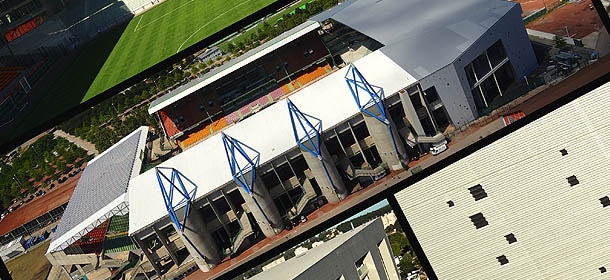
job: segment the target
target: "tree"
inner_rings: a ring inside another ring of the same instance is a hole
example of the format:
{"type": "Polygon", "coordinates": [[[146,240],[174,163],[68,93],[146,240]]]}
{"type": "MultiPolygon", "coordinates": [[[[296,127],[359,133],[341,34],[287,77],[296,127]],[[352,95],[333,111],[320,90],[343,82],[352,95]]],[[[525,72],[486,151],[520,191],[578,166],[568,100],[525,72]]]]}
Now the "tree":
{"type": "Polygon", "coordinates": [[[398,256],[402,254],[402,252],[408,251],[411,249],[410,246],[408,239],[401,233],[394,233],[388,236],[392,250],[395,256],[398,256]]]}
{"type": "Polygon", "coordinates": [[[555,35],[553,38],[554,43],[555,47],[561,50],[562,49],[566,47],[567,45],[566,39],[563,36],[555,35]]]}
{"type": "Polygon", "coordinates": [[[400,273],[405,276],[411,271],[416,270],[417,268],[416,264],[417,264],[416,258],[415,260],[409,252],[406,252],[402,257],[402,258],[399,263],[398,268],[400,269],[400,273]]]}

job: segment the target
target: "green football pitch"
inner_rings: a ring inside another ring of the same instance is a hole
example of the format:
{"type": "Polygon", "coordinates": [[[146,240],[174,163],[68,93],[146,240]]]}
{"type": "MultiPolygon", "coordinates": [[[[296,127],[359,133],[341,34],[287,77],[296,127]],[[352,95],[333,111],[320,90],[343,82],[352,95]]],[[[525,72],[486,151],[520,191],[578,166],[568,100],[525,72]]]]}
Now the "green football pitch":
{"type": "Polygon", "coordinates": [[[250,0],[236,1],[214,0],[167,0],[157,6],[131,20],[100,70],[81,102],[88,100],[104,91],[200,41],[263,8],[274,2],[276,0],[250,0]]]}

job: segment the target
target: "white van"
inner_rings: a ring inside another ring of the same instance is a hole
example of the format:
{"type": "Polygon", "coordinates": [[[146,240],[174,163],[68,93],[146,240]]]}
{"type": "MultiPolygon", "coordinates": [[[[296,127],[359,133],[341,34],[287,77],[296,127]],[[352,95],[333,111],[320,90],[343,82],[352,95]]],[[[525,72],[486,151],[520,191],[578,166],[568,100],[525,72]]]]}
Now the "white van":
{"type": "Polygon", "coordinates": [[[447,141],[446,139],[442,139],[444,140],[438,142],[431,145],[430,150],[431,154],[434,156],[439,154],[447,150],[447,141]]]}

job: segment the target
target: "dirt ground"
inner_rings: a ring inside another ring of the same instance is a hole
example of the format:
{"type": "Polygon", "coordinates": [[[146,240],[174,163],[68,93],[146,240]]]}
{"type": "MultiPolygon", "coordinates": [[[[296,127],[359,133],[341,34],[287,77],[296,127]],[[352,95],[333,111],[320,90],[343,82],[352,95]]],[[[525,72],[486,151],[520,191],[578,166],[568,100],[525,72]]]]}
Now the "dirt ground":
{"type": "Polygon", "coordinates": [[[46,241],[28,252],[11,260],[6,263],[7,268],[11,274],[12,278],[16,280],[23,279],[46,279],[50,269],[51,265],[44,255],[51,241],[46,241]]]}
{"type": "Polygon", "coordinates": [[[24,205],[13,212],[8,214],[0,223],[0,235],[3,235],[20,226],[63,204],[69,201],[80,177],[83,172],[79,172],[76,176],[72,177],[52,190],[47,192],[47,194],[36,198],[29,203],[24,205]]]}
{"type": "MultiPolygon", "coordinates": [[[[590,0],[584,0],[572,3],[568,3],[527,24],[526,28],[564,36],[569,36],[575,38],[580,39],[603,27],[601,20],[595,9],[589,9],[590,0]]],[[[534,11],[544,7],[545,5],[549,7],[556,4],[555,1],[547,0],[517,0],[521,5],[525,15],[530,14],[534,11]]]]}

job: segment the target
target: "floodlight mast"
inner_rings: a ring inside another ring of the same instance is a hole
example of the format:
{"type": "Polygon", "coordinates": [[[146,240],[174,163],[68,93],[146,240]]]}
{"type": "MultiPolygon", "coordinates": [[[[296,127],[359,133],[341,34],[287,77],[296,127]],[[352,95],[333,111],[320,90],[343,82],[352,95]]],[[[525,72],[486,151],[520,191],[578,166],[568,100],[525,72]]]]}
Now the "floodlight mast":
{"type": "Polygon", "coordinates": [[[351,93],[358,107],[361,112],[376,119],[386,125],[389,131],[391,137],[394,150],[399,161],[400,161],[399,155],[401,154],[398,148],[392,126],[385,108],[384,103],[383,105],[384,93],[383,88],[376,86],[370,84],[353,64],[349,64],[345,79],[351,93]],[[369,99],[364,103],[361,102],[361,94],[365,101],[367,97],[369,99]]]}

